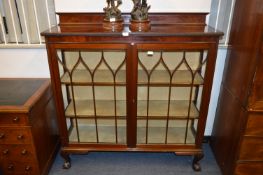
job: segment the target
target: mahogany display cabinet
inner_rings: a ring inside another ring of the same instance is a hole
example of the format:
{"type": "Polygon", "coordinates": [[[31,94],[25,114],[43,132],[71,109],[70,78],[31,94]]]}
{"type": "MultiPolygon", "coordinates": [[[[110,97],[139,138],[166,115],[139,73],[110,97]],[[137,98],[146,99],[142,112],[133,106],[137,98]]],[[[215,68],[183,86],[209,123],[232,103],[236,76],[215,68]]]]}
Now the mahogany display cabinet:
{"type": "Polygon", "coordinates": [[[218,41],[223,34],[206,25],[205,22],[207,13],[155,13],[148,15],[151,22],[151,30],[143,32],[129,30],[130,17],[127,13],[123,15],[124,20],[123,29],[103,29],[103,14],[97,13],[58,13],[60,24],[42,33],[45,37],[52,82],[56,103],[62,147],[61,154],[65,160],[64,168],[70,168],[70,154],[79,153],[86,153],[92,151],[137,151],[160,152],[174,152],[178,155],[194,155],[193,166],[194,170],[200,170],[199,160],[203,158],[202,144],[217,53],[218,41]]]}

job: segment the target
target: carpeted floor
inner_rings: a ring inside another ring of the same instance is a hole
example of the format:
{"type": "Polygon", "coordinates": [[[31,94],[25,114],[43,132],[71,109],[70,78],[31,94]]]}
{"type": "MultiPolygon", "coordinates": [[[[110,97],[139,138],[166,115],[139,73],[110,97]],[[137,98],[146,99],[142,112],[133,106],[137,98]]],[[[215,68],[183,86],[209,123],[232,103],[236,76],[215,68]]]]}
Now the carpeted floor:
{"type": "Polygon", "coordinates": [[[192,161],[192,156],[177,156],[172,153],[151,153],[117,152],[93,152],[86,155],[71,155],[72,162],[72,166],[69,170],[62,169],[63,159],[58,155],[50,171],[49,175],[115,175],[221,175],[219,168],[216,163],[210,148],[208,144],[204,144],[205,157],[200,161],[202,168],[202,172],[194,172],[191,167],[192,161]]]}

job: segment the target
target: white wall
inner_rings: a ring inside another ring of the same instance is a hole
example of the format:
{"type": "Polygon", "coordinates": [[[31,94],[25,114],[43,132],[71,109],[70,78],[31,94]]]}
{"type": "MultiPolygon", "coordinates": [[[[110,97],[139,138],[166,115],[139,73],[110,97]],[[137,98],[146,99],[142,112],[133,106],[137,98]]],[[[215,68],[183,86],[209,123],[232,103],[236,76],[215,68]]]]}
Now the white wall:
{"type": "MultiPolygon", "coordinates": [[[[209,12],[210,8],[211,0],[148,0],[147,3],[152,6],[151,7],[150,12],[209,12]]],[[[55,0],[55,3],[56,11],[59,12],[102,12],[104,7],[106,6],[106,0],[97,0],[93,1],[89,0],[55,0]]],[[[133,2],[132,4],[132,0],[122,0],[123,3],[120,8],[122,12],[130,12],[132,8],[133,2]]]]}
{"type": "MultiPolygon", "coordinates": [[[[0,49],[0,78],[3,77],[50,77],[49,73],[46,50],[43,45],[43,48],[19,49],[0,49]]],[[[148,0],[148,3],[152,6],[151,11],[172,12],[209,12],[211,0],[162,0],[148,0]]],[[[222,73],[224,66],[225,57],[226,53],[226,49],[220,49],[219,51],[215,73],[214,83],[213,87],[208,115],[208,119],[206,128],[205,135],[211,135],[216,107],[217,103],[217,98],[219,93],[219,89],[221,81],[222,73]]],[[[105,0],[94,1],[88,0],[55,0],[56,4],[56,11],[59,12],[68,12],[73,11],[71,12],[101,11],[105,4],[105,0]]],[[[130,11],[131,7],[131,0],[123,0],[124,4],[122,8],[125,10],[130,11]]]]}
{"type": "Polygon", "coordinates": [[[46,49],[43,47],[44,48],[30,49],[0,49],[0,78],[3,77],[45,77],[50,77],[48,65],[46,49]]]}
{"type": "Polygon", "coordinates": [[[218,54],[217,58],[213,84],[210,101],[208,114],[207,118],[207,122],[206,126],[205,135],[211,135],[213,127],[214,120],[215,116],[218,99],[219,93],[220,93],[220,89],[222,78],[224,67],[227,51],[227,49],[225,48],[221,48],[218,50],[218,54]]]}

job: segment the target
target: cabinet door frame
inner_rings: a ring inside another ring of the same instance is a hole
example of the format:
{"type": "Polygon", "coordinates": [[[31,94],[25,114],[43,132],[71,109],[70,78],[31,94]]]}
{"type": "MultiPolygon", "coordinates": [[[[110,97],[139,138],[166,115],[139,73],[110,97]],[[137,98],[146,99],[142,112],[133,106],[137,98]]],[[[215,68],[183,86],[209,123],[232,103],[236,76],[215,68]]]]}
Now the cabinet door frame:
{"type": "Polygon", "coordinates": [[[75,143],[70,143],[69,138],[67,124],[65,118],[65,108],[63,102],[63,95],[61,88],[62,84],[60,80],[59,66],[57,59],[57,50],[88,50],[125,50],[126,52],[126,111],[126,144],[115,144],[107,143],[99,144],[98,148],[98,150],[105,150],[105,148],[120,149],[126,149],[129,142],[128,137],[130,133],[128,127],[128,123],[131,117],[129,110],[129,106],[132,104],[132,100],[129,95],[128,90],[131,83],[131,77],[128,73],[132,71],[132,65],[129,65],[132,63],[131,59],[130,48],[130,44],[120,43],[121,44],[116,43],[112,44],[113,43],[48,43],[47,46],[48,54],[48,58],[49,66],[53,69],[50,69],[51,78],[52,82],[52,86],[55,99],[56,107],[58,115],[58,119],[60,136],[62,146],[64,149],[68,149],[64,147],[73,148],[81,145],[81,149],[78,150],[81,152],[85,152],[88,150],[94,149],[94,145],[98,145],[98,144],[94,143],[87,143],[83,142],[75,143]]]}
{"type": "Polygon", "coordinates": [[[133,80],[133,85],[137,85],[137,81],[138,75],[137,73],[138,69],[138,55],[137,57],[138,50],[147,50],[151,51],[158,50],[165,50],[163,51],[176,50],[207,50],[207,58],[205,74],[204,80],[203,89],[201,100],[200,110],[195,140],[195,144],[180,144],[172,145],[174,144],[164,145],[153,145],[137,144],[137,132],[136,134],[137,128],[137,86],[135,87],[134,102],[135,100],[134,107],[135,111],[134,112],[132,118],[133,119],[131,128],[135,131],[135,138],[131,139],[135,142],[131,145],[136,145],[137,150],[151,149],[152,150],[160,150],[160,149],[168,151],[172,151],[181,149],[183,145],[183,149],[187,148],[192,149],[200,149],[202,146],[203,139],[208,110],[210,99],[213,80],[215,66],[217,53],[217,46],[218,42],[186,42],[166,43],[162,42],[162,43],[157,42],[157,43],[152,42],[148,43],[135,43],[132,49],[133,55],[133,70],[134,68],[133,76],[136,76],[133,80]]]}

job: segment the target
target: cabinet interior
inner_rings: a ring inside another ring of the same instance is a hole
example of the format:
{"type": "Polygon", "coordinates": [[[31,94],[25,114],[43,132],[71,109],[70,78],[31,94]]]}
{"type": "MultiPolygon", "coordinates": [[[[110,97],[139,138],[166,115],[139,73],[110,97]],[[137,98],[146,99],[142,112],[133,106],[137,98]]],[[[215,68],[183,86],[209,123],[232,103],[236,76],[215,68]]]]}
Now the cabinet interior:
{"type": "MultiPolygon", "coordinates": [[[[138,50],[136,64],[137,62],[137,97],[136,101],[137,105],[137,144],[194,144],[198,121],[206,66],[207,50],[178,50],[138,50]]],[[[97,143],[126,144],[127,140],[127,100],[126,95],[127,75],[126,68],[128,59],[126,50],[91,50],[81,49],[77,50],[57,49],[57,59],[59,67],[61,85],[67,121],[70,143],[97,143]]]]}

